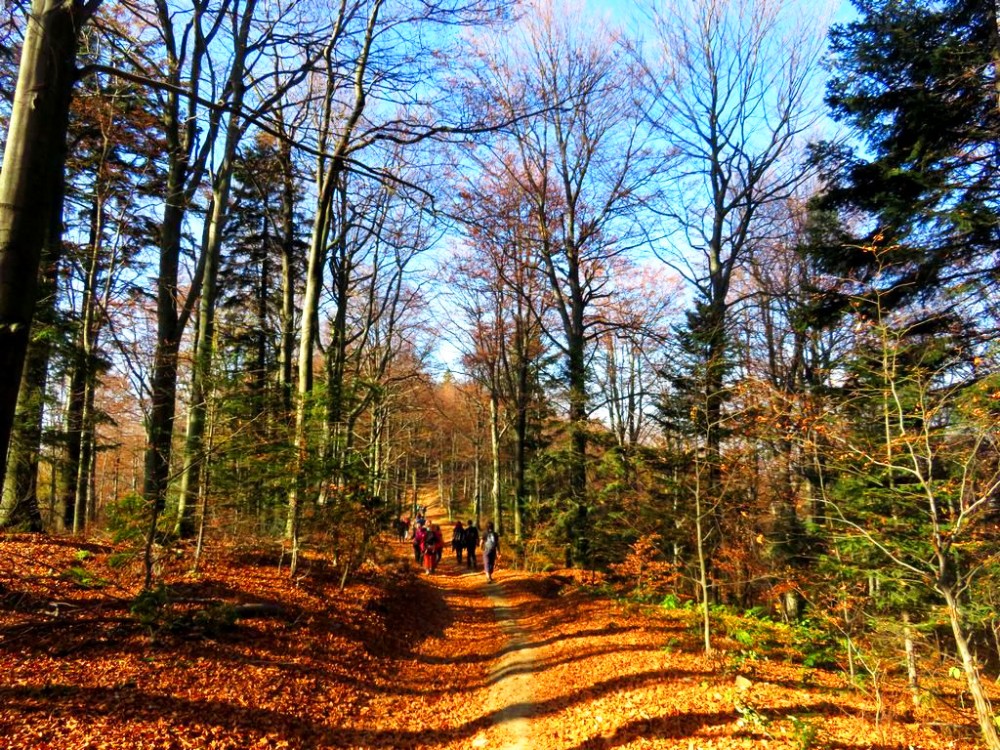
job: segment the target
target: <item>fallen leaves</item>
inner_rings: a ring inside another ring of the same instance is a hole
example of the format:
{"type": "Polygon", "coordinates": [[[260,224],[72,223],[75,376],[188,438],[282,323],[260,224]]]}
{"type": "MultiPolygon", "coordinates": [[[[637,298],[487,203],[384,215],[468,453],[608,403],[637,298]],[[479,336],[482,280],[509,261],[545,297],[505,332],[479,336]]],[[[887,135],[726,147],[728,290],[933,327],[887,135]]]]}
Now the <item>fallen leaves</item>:
{"type": "Polygon", "coordinates": [[[943,736],[930,727],[877,714],[872,700],[831,672],[811,671],[807,685],[800,664],[756,661],[752,677],[725,670],[725,660],[702,657],[686,614],[621,606],[590,595],[575,572],[546,577],[501,570],[499,584],[487,587],[480,572],[469,573],[446,560],[437,576],[417,575],[415,567],[389,566],[341,590],[317,559],[305,578],[295,582],[260,557],[212,549],[201,574],[193,578],[179,570],[167,580],[193,609],[218,600],[229,604],[266,603],[281,616],[244,620],[214,635],[186,627],[151,634],[128,611],[137,589],[132,575],[106,565],[113,548],[14,535],[0,543],[0,748],[398,748],[415,747],[466,748],[498,747],[519,732],[522,746],[534,748],[694,748],[804,747],[953,749],[975,748],[973,739],[943,736]],[[62,575],[71,566],[82,566],[100,588],[80,585],[80,574],[62,575]]]}

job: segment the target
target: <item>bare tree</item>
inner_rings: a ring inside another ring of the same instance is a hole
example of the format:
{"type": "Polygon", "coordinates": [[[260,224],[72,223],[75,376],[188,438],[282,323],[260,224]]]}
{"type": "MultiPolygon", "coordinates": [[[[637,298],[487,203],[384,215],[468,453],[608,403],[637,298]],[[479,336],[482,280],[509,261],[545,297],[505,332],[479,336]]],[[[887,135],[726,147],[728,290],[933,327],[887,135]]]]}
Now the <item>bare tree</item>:
{"type": "MultiPolygon", "coordinates": [[[[677,3],[652,3],[647,10],[653,33],[639,54],[650,104],[646,114],[671,158],[663,176],[663,194],[657,209],[667,225],[660,255],[692,285],[696,297],[681,338],[691,372],[677,372],[676,381],[684,384],[704,458],[699,460],[698,491],[708,498],[720,498],[723,492],[721,445],[724,432],[728,377],[731,373],[731,310],[733,276],[746,265],[757,244],[773,233],[768,208],[787,199],[808,175],[798,159],[801,138],[817,119],[810,106],[825,24],[807,26],[793,15],[794,5],[783,0],[685,0],[677,3]]],[[[708,518],[699,509],[698,550],[703,592],[707,592],[704,534],[719,529],[718,517],[708,518]]]]}
{"type": "Polygon", "coordinates": [[[605,323],[593,313],[595,304],[610,293],[609,280],[632,246],[636,228],[630,217],[641,199],[639,192],[648,176],[644,162],[646,153],[635,106],[632,72],[616,49],[617,35],[597,22],[581,24],[580,9],[569,4],[541,2],[502,43],[484,45],[483,104],[505,114],[533,108],[540,115],[519,120],[510,128],[511,176],[530,203],[538,264],[548,281],[554,320],[547,333],[564,358],[570,456],[567,498],[568,562],[587,563],[586,530],[590,504],[587,495],[587,423],[590,413],[588,356],[605,323]]]}
{"type": "Polygon", "coordinates": [[[648,11],[654,34],[643,54],[644,82],[652,103],[646,114],[670,155],[669,167],[664,173],[664,193],[658,207],[670,238],[661,256],[690,283],[697,296],[689,327],[704,348],[705,440],[709,453],[717,457],[719,450],[731,289],[734,272],[745,266],[756,245],[774,230],[766,209],[787,199],[808,176],[799,158],[803,135],[812,127],[818,116],[809,99],[816,94],[818,63],[825,25],[794,16],[794,4],[778,0],[686,0],[676,3],[655,3],[648,11]]]}
{"type": "Polygon", "coordinates": [[[309,403],[313,390],[313,354],[318,338],[320,303],[328,257],[345,225],[337,223],[338,201],[345,175],[352,171],[379,178],[390,184],[406,184],[406,180],[364,160],[365,153],[382,144],[411,145],[449,132],[477,130],[480,126],[441,118],[434,90],[441,76],[436,61],[447,58],[438,50],[428,50],[421,29],[436,27],[440,33],[437,43],[446,44],[447,30],[461,25],[487,22],[505,4],[500,0],[442,0],[388,5],[382,0],[344,0],[335,21],[335,32],[344,38],[344,50],[332,46],[317,85],[319,111],[316,128],[316,205],[307,259],[306,285],[302,301],[295,426],[295,483],[289,490],[286,535],[292,546],[293,570],[299,546],[299,519],[303,491],[302,478],[308,456],[307,421],[309,403]]]}
{"type": "Polygon", "coordinates": [[[546,346],[541,322],[546,313],[546,280],[538,270],[532,205],[509,172],[514,166],[499,162],[481,165],[469,187],[460,190],[458,213],[464,220],[468,237],[466,251],[451,264],[454,270],[448,281],[461,314],[454,336],[468,374],[482,386],[489,398],[491,446],[493,455],[492,496],[495,523],[501,531],[501,437],[504,432],[513,427],[513,534],[516,545],[522,541],[524,512],[527,494],[526,477],[529,412],[533,400],[538,396],[540,371],[546,346]]]}

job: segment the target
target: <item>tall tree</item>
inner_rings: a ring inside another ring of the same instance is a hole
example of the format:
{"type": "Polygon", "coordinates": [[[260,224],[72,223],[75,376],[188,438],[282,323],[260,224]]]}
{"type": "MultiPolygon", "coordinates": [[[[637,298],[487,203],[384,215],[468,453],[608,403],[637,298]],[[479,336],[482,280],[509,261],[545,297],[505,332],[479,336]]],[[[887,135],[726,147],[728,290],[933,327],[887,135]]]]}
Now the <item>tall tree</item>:
{"type": "Polygon", "coordinates": [[[218,293],[218,277],[225,227],[230,208],[230,193],[237,150],[247,128],[247,117],[242,110],[250,79],[253,75],[252,64],[249,59],[251,47],[263,48],[264,40],[250,38],[256,24],[257,0],[244,0],[242,4],[233,2],[224,23],[228,25],[233,56],[224,90],[228,95],[228,104],[232,109],[225,121],[217,168],[213,170],[211,185],[212,192],[200,250],[202,261],[194,359],[192,369],[191,396],[180,481],[176,530],[186,537],[193,533],[192,510],[197,494],[203,454],[206,402],[206,382],[210,376],[215,345],[214,325],[218,293]]]}
{"type": "Polygon", "coordinates": [[[505,0],[444,0],[387,6],[384,0],[356,0],[341,3],[333,24],[334,33],[315,88],[318,105],[316,135],[316,203],[307,259],[306,282],[303,298],[297,367],[295,433],[295,482],[289,491],[286,533],[296,562],[299,543],[299,518],[302,506],[302,480],[309,452],[307,419],[313,391],[313,354],[319,337],[320,303],[329,255],[345,225],[337,223],[338,196],[342,196],[345,176],[350,172],[376,177],[390,185],[407,183],[373,158],[366,162],[366,152],[380,153],[379,144],[411,145],[450,132],[466,132],[483,127],[474,123],[456,122],[441,83],[440,61],[448,58],[441,48],[459,42],[453,32],[464,25],[492,22],[503,15],[505,0]],[[428,49],[424,29],[436,29],[435,50],[428,49]],[[380,106],[380,102],[392,102],[392,107],[380,106]]]}
{"type": "Polygon", "coordinates": [[[1000,111],[998,107],[1000,45],[997,4],[975,0],[949,0],[940,3],[891,0],[857,0],[857,20],[833,27],[830,44],[836,61],[826,97],[834,117],[849,127],[863,146],[823,143],[816,152],[828,184],[822,204],[842,214],[855,236],[849,242],[830,244],[821,255],[828,269],[842,275],[880,273],[879,289],[894,292],[880,301],[885,306],[967,283],[995,282],[996,248],[1000,238],[995,175],[1000,167],[1000,111]],[[896,247],[892,264],[876,260],[865,248],[875,242],[896,247]]]}
{"type": "Polygon", "coordinates": [[[512,167],[492,166],[496,174],[489,174],[490,165],[483,165],[470,189],[462,190],[458,213],[466,222],[469,249],[459,257],[450,280],[463,313],[463,331],[457,335],[468,374],[480,384],[489,396],[491,441],[493,457],[492,498],[495,524],[502,530],[500,513],[501,471],[501,433],[513,429],[512,514],[514,544],[519,545],[523,539],[527,488],[526,477],[532,404],[538,396],[545,347],[542,320],[546,314],[547,282],[537,268],[537,250],[531,205],[517,183],[507,173],[512,167]]]}
{"type": "Polygon", "coordinates": [[[608,279],[634,242],[636,228],[629,215],[641,200],[639,191],[648,176],[631,73],[615,45],[615,33],[595,23],[588,31],[579,23],[578,9],[566,4],[540,2],[501,46],[484,48],[483,102],[503,114],[532,108],[541,114],[515,122],[510,129],[511,177],[530,204],[539,265],[548,281],[554,320],[547,333],[563,356],[569,444],[564,518],[567,562],[585,565],[590,558],[586,545],[590,500],[587,493],[588,420],[591,412],[588,356],[604,325],[594,313],[594,304],[609,293],[608,279]]]}
{"type": "Polygon", "coordinates": [[[44,244],[59,242],[68,120],[80,31],[100,5],[100,0],[74,0],[68,3],[57,0],[34,0],[29,15],[0,175],[0,480],[6,469],[6,458],[35,304],[37,277],[44,244]]]}
{"type": "Polygon", "coordinates": [[[691,343],[703,352],[704,381],[701,385],[706,446],[716,462],[720,445],[727,342],[727,318],[733,274],[746,265],[755,244],[774,230],[766,209],[787,199],[808,175],[795,160],[802,135],[815,121],[818,113],[808,107],[808,97],[815,82],[822,37],[796,21],[790,4],[776,0],[691,0],[652,8],[656,58],[647,58],[645,82],[653,102],[648,114],[671,153],[664,202],[658,207],[667,222],[667,230],[682,240],[676,253],[664,257],[693,285],[697,296],[686,326],[691,343]]]}
{"type": "Polygon", "coordinates": [[[733,367],[730,311],[733,276],[746,266],[756,244],[774,231],[767,208],[787,199],[808,174],[796,160],[800,139],[818,115],[807,106],[822,44],[821,23],[807,27],[794,17],[792,4],[774,0],[688,0],[678,3],[654,5],[650,11],[654,41],[645,52],[644,81],[652,103],[647,113],[670,153],[663,198],[658,208],[672,237],[661,256],[693,286],[695,301],[680,332],[690,371],[678,373],[674,383],[687,393],[698,436],[704,447],[703,475],[698,482],[706,497],[717,498],[721,495],[721,458],[728,379],[733,367]]]}

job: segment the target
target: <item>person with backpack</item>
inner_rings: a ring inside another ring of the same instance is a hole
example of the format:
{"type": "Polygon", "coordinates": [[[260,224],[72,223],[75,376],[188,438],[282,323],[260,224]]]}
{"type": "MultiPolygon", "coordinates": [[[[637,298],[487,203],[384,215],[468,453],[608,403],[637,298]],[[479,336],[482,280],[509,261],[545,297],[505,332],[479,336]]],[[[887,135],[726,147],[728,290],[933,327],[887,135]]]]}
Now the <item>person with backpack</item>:
{"type": "Polygon", "coordinates": [[[437,550],[438,540],[435,528],[432,526],[427,528],[424,535],[422,553],[423,551],[423,563],[424,569],[427,574],[431,574],[435,571],[437,563],[437,550]]]}
{"type": "Polygon", "coordinates": [[[443,533],[439,524],[433,524],[432,527],[435,539],[434,543],[435,561],[434,570],[441,561],[444,547],[443,533]]]}
{"type": "Polygon", "coordinates": [[[458,566],[462,564],[462,557],[465,546],[463,525],[461,521],[458,521],[454,526],[451,544],[452,548],[456,554],[457,562],[458,566]]]}
{"type": "Polygon", "coordinates": [[[476,569],[476,550],[479,544],[479,531],[477,525],[470,519],[463,533],[463,539],[467,556],[467,566],[470,571],[476,569]]]}
{"type": "Polygon", "coordinates": [[[484,534],[482,543],[484,563],[484,570],[489,583],[493,583],[493,575],[499,554],[499,536],[495,530],[494,523],[489,520],[484,534]]]}

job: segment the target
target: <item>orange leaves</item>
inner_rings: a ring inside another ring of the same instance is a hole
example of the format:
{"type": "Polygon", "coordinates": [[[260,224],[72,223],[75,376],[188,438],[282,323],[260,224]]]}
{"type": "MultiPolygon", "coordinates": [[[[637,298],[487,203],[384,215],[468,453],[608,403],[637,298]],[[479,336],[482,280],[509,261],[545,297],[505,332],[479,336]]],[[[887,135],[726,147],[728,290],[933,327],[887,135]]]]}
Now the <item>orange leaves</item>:
{"type": "MultiPolygon", "coordinates": [[[[797,747],[793,716],[813,727],[830,745],[867,747],[876,733],[871,697],[847,689],[837,673],[810,670],[806,682],[802,666],[769,657],[762,646],[753,666],[752,702],[744,696],[741,715],[735,705],[733,658],[704,659],[690,613],[623,606],[590,594],[575,570],[545,577],[502,569],[493,587],[446,558],[438,575],[419,578],[390,570],[341,591],[317,559],[297,586],[257,555],[238,556],[211,550],[202,577],[173,582],[189,598],[274,602],[290,615],[279,619],[240,621],[235,630],[213,639],[164,635],[155,644],[128,616],[122,604],[132,592],[120,583],[99,591],[75,589],[57,576],[60,567],[79,561],[73,544],[7,539],[0,547],[0,672],[5,699],[0,706],[0,748],[124,748],[227,750],[262,748],[458,748],[510,746],[523,731],[532,750],[600,748],[706,748],[797,747]],[[53,618],[46,605],[54,594],[72,605],[53,618]]],[[[880,746],[971,749],[975,743],[941,738],[920,726],[882,721],[880,746]]],[[[657,540],[647,537],[634,546],[634,571],[647,575],[657,540]]],[[[85,564],[101,577],[113,575],[104,565],[109,550],[95,547],[85,564]]]]}

